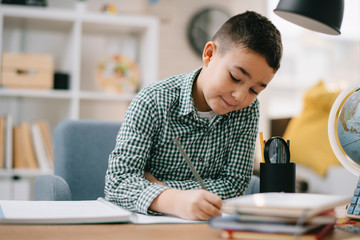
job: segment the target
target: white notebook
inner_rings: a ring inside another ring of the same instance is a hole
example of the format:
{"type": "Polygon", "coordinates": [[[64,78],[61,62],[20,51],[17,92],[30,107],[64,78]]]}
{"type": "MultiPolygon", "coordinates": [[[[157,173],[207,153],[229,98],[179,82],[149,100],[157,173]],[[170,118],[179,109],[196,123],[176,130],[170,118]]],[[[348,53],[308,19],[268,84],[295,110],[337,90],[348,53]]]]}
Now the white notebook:
{"type": "Polygon", "coordinates": [[[4,200],[0,200],[0,224],[85,224],[108,223],[124,223],[147,224],[180,223],[203,223],[200,221],[192,221],[170,216],[150,216],[134,213],[109,202],[102,198],[98,198],[97,200],[77,201],[26,201],[4,200]]]}

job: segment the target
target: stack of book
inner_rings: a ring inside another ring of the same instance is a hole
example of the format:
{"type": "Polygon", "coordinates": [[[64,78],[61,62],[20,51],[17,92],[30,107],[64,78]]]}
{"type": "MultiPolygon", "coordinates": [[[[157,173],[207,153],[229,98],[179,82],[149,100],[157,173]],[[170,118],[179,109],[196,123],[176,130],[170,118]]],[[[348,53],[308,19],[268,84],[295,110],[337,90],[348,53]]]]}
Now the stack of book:
{"type": "Polygon", "coordinates": [[[278,240],[287,239],[302,239],[300,240],[320,239],[328,233],[333,227],[336,222],[334,208],[345,204],[350,201],[350,197],[346,196],[315,194],[299,193],[261,193],[230,199],[224,201],[223,209],[225,213],[221,216],[211,218],[209,222],[210,227],[218,229],[222,229],[222,238],[235,239],[274,239],[278,240]]]}
{"type": "Polygon", "coordinates": [[[51,135],[47,121],[44,120],[33,123],[23,122],[17,125],[13,125],[13,119],[11,114],[0,115],[0,169],[35,169],[48,170],[53,168],[53,152],[51,135]]]}

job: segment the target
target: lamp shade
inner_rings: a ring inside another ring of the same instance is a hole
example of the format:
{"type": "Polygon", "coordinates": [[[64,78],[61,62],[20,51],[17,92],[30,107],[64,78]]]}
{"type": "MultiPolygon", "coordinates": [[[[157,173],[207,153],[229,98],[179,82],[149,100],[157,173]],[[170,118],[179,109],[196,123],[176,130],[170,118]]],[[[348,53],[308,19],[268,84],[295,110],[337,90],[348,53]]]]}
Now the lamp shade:
{"type": "Polygon", "coordinates": [[[344,0],[280,0],[274,12],[279,16],[286,20],[303,27],[311,30],[327,34],[334,35],[340,35],[340,29],[343,17],[344,7],[344,0]]]}

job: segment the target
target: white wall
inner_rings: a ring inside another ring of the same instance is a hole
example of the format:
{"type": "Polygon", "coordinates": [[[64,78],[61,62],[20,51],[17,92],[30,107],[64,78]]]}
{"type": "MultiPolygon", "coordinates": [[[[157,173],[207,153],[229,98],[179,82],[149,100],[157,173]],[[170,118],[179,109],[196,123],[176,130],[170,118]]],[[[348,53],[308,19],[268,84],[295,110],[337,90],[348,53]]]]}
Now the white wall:
{"type": "MultiPolygon", "coordinates": [[[[148,0],[87,0],[87,11],[97,11],[105,4],[113,4],[117,9],[119,14],[142,14],[155,16],[159,17],[161,21],[160,25],[159,48],[159,80],[172,75],[191,71],[201,65],[201,58],[195,54],[192,49],[186,38],[186,31],[191,17],[198,11],[211,6],[218,7],[225,9],[232,15],[248,10],[256,11],[263,14],[267,12],[266,0],[211,0],[159,0],[155,5],[150,5],[148,0]]],[[[48,0],[49,7],[66,8],[74,8],[75,0],[48,0]]]]}
{"type": "Polygon", "coordinates": [[[160,0],[156,5],[148,7],[148,14],[157,16],[161,18],[160,35],[159,68],[159,78],[161,79],[176,74],[190,71],[202,65],[200,57],[195,54],[186,38],[186,33],[187,27],[192,16],[201,9],[212,6],[226,9],[232,15],[248,10],[253,10],[262,13],[266,13],[266,8],[265,1],[241,0],[224,0],[220,1],[216,0],[160,0]]]}

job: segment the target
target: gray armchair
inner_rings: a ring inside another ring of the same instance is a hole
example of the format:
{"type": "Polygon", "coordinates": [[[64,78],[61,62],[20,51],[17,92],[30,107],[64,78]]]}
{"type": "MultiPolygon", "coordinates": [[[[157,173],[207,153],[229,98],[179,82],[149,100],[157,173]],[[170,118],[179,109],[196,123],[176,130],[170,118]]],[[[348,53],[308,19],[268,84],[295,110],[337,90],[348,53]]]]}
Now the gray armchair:
{"type": "MultiPolygon", "coordinates": [[[[115,145],[116,137],[121,124],[117,122],[86,120],[67,120],[58,124],[55,129],[53,134],[54,156],[54,175],[43,175],[36,178],[34,185],[34,200],[93,200],[99,197],[104,197],[105,173],[108,165],[108,157],[115,145]]],[[[259,192],[259,178],[253,175],[246,193],[249,194],[259,192]]]]}

